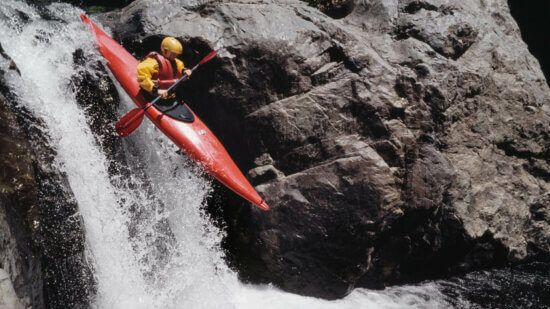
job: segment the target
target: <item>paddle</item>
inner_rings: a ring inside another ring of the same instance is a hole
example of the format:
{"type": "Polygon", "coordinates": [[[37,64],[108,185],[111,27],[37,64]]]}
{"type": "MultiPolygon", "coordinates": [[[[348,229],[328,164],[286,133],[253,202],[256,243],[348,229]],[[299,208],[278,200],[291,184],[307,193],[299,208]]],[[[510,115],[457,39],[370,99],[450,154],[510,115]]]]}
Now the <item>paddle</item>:
{"type": "MultiPolygon", "coordinates": [[[[143,120],[145,112],[148,108],[152,106],[162,98],[159,96],[152,101],[148,103],[143,107],[139,107],[131,110],[127,113],[116,123],[115,128],[119,136],[123,137],[127,136],[137,129],[143,120]]],[[[191,69],[191,73],[201,65],[209,61],[215,57],[218,51],[214,50],[208,54],[196,65],[191,69]]],[[[189,78],[189,75],[184,75],[170,87],[167,91],[170,95],[179,85],[181,83],[189,78]]]]}

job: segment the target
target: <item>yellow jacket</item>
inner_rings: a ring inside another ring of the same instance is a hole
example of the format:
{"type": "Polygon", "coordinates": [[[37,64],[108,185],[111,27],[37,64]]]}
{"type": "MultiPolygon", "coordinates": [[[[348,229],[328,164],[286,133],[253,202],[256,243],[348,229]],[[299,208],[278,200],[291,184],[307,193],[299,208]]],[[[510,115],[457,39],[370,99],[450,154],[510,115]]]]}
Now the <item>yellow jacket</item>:
{"type": "MultiPolygon", "coordinates": [[[[149,93],[153,95],[153,90],[159,80],[155,79],[159,72],[159,64],[154,58],[148,57],[140,62],[137,67],[137,77],[140,87],[149,93]]],[[[185,66],[183,62],[179,59],[175,59],[176,64],[178,72],[183,73],[185,66]]]]}

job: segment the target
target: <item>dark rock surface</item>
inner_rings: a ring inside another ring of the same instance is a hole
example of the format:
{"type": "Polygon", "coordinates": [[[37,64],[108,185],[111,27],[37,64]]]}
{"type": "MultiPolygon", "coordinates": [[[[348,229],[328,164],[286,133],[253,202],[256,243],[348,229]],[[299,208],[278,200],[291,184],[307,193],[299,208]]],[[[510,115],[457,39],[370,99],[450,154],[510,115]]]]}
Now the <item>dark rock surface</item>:
{"type": "Polygon", "coordinates": [[[82,7],[85,9],[95,11],[103,11],[115,8],[120,8],[129,4],[134,0],[56,0],[33,0],[32,2],[33,4],[46,5],[50,4],[54,2],[64,2],[69,3],[76,6],[82,7]]]}
{"type": "Polygon", "coordinates": [[[18,103],[18,99],[10,90],[7,79],[16,84],[20,78],[15,63],[3,52],[0,61],[0,163],[2,172],[0,180],[0,227],[6,231],[0,238],[0,267],[10,274],[15,290],[23,305],[38,308],[74,308],[85,307],[88,303],[89,292],[93,292],[93,281],[91,271],[84,258],[84,236],[82,224],[75,199],[68,184],[66,176],[57,169],[54,164],[55,150],[51,148],[48,135],[40,120],[18,103]]]}
{"type": "Polygon", "coordinates": [[[76,73],[72,76],[71,85],[76,95],[76,100],[86,114],[89,126],[93,132],[97,143],[109,159],[109,175],[121,173],[125,162],[125,158],[122,152],[122,140],[118,137],[114,128],[115,124],[118,119],[117,111],[120,100],[115,86],[110,79],[106,70],[98,60],[91,60],[88,54],[87,56],[82,49],[78,49],[73,54],[73,61],[76,73]]]}
{"type": "Polygon", "coordinates": [[[331,5],[345,2],[309,2],[322,7],[331,17],[300,1],[231,1],[206,3],[182,0],[166,3],[138,0],[125,8],[99,17],[137,57],[157,47],[163,34],[177,36],[186,44],[183,59],[191,66],[211,49],[223,48],[218,59],[201,68],[182,89],[190,105],[215,132],[243,170],[250,170],[251,178],[273,209],[261,214],[222,189],[220,194],[227,205],[215,212],[223,218],[228,232],[226,243],[231,261],[245,279],[273,283],[289,291],[328,298],[342,297],[355,286],[379,287],[522,261],[550,254],[546,196],[550,190],[550,92],[537,60],[530,55],[505,2],[493,0],[455,2],[442,0],[356,1],[344,13],[330,14],[331,5]]]}
{"type": "Polygon", "coordinates": [[[22,303],[38,307],[43,307],[43,296],[42,287],[43,275],[40,263],[39,257],[36,257],[32,249],[31,232],[27,214],[36,196],[36,192],[28,192],[33,190],[32,184],[33,180],[32,163],[27,153],[29,145],[17,124],[15,117],[8,107],[5,97],[0,94],[0,154],[2,170],[0,204],[0,267],[8,273],[22,303]]]}

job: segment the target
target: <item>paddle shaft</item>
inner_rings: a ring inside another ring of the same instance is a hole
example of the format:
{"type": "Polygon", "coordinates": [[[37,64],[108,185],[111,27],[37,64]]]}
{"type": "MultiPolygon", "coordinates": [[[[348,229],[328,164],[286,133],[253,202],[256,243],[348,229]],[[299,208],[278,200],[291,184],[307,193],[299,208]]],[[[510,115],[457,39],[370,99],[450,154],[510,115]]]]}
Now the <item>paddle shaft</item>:
{"type": "MultiPolygon", "coordinates": [[[[167,89],[167,93],[169,94],[175,90],[179,85],[182,82],[188,79],[189,77],[190,76],[185,74],[171,86],[167,89]]],[[[155,104],[157,102],[163,97],[159,96],[153,100],[144,107],[144,111],[150,107],[150,106],[155,104]]],[[[200,64],[201,63],[199,63],[192,68],[191,71],[192,72],[196,69],[197,69],[200,64]]]]}

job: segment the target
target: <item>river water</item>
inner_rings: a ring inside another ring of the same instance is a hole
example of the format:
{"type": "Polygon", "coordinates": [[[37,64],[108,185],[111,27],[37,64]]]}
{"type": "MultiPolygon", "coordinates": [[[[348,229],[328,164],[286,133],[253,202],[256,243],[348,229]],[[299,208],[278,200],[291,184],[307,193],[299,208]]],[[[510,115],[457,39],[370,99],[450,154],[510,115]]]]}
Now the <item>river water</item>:
{"type": "MultiPolygon", "coordinates": [[[[108,173],[109,159],[99,145],[87,121],[85,112],[77,103],[70,78],[77,73],[73,61],[73,52],[79,48],[85,51],[86,57],[94,62],[101,59],[94,46],[92,37],[79,18],[81,10],[67,4],[53,4],[40,10],[21,1],[3,0],[0,9],[0,42],[19,68],[23,79],[11,82],[10,87],[24,105],[44,120],[57,153],[56,165],[68,175],[70,186],[76,197],[85,228],[87,258],[92,265],[97,288],[92,304],[94,308],[365,308],[430,308],[505,307],[512,302],[502,302],[487,296],[496,295],[467,288],[470,283],[476,283],[480,291],[487,291],[486,283],[491,284],[498,275],[516,270],[476,274],[447,281],[427,282],[417,285],[395,287],[380,291],[357,289],[342,300],[330,301],[286,293],[268,285],[253,285],[241,283],[234,272],[226,265],[221,247],[223,232],[214,226],[204,211],[203,202],[210,192],[211,184],[193,164],[175,152],[176,147],[146,120],[137,132],[124,141],[126,159],[140,167],[139,175],[113,175],[108,173]]],[[[526,294],[523,304],[527,306],[548,304],[539,293],[526,294]]],[[[550,293],[544,286],[546,277],[535,278],[539,272],[526,275],[525,284],[537,281],[547,297],[550,293]]],[[[120,88],[120,115],[135,106],[120,88]]],[[[92,66],[82,69],[94,74],[92,66]]],[[[504,282],[514,282],[508,278],[504,282]]]]}

